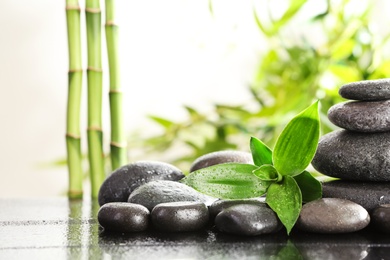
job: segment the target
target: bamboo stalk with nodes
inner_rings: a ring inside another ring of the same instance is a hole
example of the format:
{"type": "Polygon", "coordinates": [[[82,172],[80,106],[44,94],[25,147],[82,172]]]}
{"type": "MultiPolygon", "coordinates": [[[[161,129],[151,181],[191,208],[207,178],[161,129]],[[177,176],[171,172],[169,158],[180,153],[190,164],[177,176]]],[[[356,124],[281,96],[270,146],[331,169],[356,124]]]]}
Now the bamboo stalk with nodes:
{"type": "Polygon", "coordinates": [[[66,0],[66,14],[67,24],[69,61],[68,84],[67,122],[66,130],[67,160],[69,176],[68,198],[81,198],[83,194],[83,190],[82,185],[83,177],[81,153],[80,130],[80,108],[82,84],[83,73],[82,68],[81,48],[80,25],[80,8],[77,0],[66,0]]]}
{"type": "Polygon", "coordinates": [[[110,89],[109,93],[111,124],[111,141],[110,145],[111,151],[111,161],[112,169],[114,170],[127,163],[127,154],[126,149],[127,145],[124,133],[122,106],[122,93],[120,83],[120,78],[118,58],[118,27],[115,23],[115,0],[105,0],[105,12],[106,20],[105,29],[109,67],[110,89]]]}
{"type": "MultiPolygon", "coordinates": [[[[102,73],[101,50],[101,12],[99,0],[86,0],[85,12],[86,16],[88,65],[87,71],[88,97],[88,126],[87,130],[88,146],[88,156],[90,168],[91,194],[93,198],[97,197],[101,185],[105,178],[102,121],[102,73]]],[[[81,198],[83,192],[82,183],[83,179],[80,134],[80,107],[83,71],[82,70],[80,24],[80,9],[78,0],[66,0],[66,8],[68,32],[69,62],[69,90],[67,120],[67,131],[66,135],[68,159],[69,179],[69,190],[68,194],[70,198],[81,198]]],[[[109,95],[110,101],[111,127],[111,156],[112,168],[115,169],[127,163],[126,142],[123,128],[122,95],[119,76],[118,55],[118,28],[114,22],[114,0],[106,0],[106,35],[108,59],[109,63],[110,89],[109,95]]]]}
{"type": "Polygon", "coordinates": [[[86,7],[85,11],[86,15],[87,35],[88,63],[87,73],[88,91],[88,127],[87,131],[88,141],[88,152],[90,167],[91,194],[94,199],[98,196],[99,189],[105,178],[104,165],[103,141],[102,120],[102,76],[101,53],[101,12],[99,0],[86,0],[86,7]]]}

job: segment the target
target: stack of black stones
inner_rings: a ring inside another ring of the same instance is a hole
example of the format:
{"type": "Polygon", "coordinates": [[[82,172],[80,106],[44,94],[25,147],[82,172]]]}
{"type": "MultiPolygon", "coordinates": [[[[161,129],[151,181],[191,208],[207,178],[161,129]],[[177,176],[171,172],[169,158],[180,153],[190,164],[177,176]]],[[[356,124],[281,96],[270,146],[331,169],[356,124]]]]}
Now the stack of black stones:
{"type": "MultiPolygon", "coordinates": [[[[344,129],[329,133],[321,138],[312,164],[319,172],[338,179],[323,183],[323,198],[304,204],[294,230],[321,233],[345,233],[357,231],[365,228],[371,223],[382,231],[390,232],[390,78],[372,81],[365,81],[348,84],[340,87],[340,96],[353,100],[333,106],[328,113],[329,119],[336,125],[344,129]]],[[[244,200],[223,200],[207,196],[178,181],[185,176],[178,168],[166,163],[151,161],[142,161],[129,164],[114,171],[104,182],[99,193],[99,203],[101,207],[98,213],[98,220],[105,231],[128,232],[135,232],[154,229],[166,232],[182,232],[195,231],[209,228],[222,232],[238,235],[253,236],[278,232],[283,228],[277,216],[266,204],[263,197],[244,200]]],[[[236,151],[221,151],[202,156],[193,163],[190,172],[216,164],[231,162],[253,164],[251,153],[236,151]]]]}
{"type": "MultiPolygon", "coordinates": [[[[153,229],[168,232],[183,232],[196,231],[208,228],[215,228],[222,232],[252,236],[277,232],[283,227],[276,215],[266,204],[263,197],[244,200],[221,200],[202,194],[188,186],[178,182],[184,175],[179,169],[169,164],[155,161],[141,161],[124,166],[113,172],[104,182],[99,193],[99,203],[101,207],[98,214],[99,223],[108,231],[125,232],[135,232],[153,229]]],[[[251,153],[236,151],[222,151],[204,155],[194,162],[190,170],[192,171],[213,165],[228,162],[253,163],[251,153]]]]}
{"type": "MultiPolygon", "coordinates": [[[[254,236],[279,232],[285,232],[278,218],[265,202],[263,197],[241,200],[223,200],[207,196],[179,182],[184,176],[180,170],[169,164],[152,161],[142,161],[129,164],[114,171],[104,182],[99,193],[99,203],[101,207],[98,214],[98,220],[105,231],[124,232],[136,232],[148,230],[157,230],[165,232],[185,232],[209,229],[220,232],[244,236],[254,236]]],[[[361,230],[368,226],[371,218],[366,209],[354,201],[338,198],[324,198],[303,205],[301,213],[294,229],[319,233],[346,233],[361,230]]],[[[253,164],[251,153],[236,151],[221,151],[205,155],[197,159],[193,164],[190,171],[226,162],[248,163],[253,164]]]]}
{"type": "Polygon", "coordinates": [[[320,140],[317,151],[312,163],[313,167],[323,174],[339,179],[323,183],[323,196],[326,197],[346,199],[360,204],[370,213],[373,224],[378,226],[382,229],[390,230],[390,173],[390,79],[381,79],[379,80],[368,80],[346,84],[339,89],[339,94],[349,101],[335,105],[328,110],[328,117],[331,122],[342,129],[334,131],[323,136],[320,140]]]}

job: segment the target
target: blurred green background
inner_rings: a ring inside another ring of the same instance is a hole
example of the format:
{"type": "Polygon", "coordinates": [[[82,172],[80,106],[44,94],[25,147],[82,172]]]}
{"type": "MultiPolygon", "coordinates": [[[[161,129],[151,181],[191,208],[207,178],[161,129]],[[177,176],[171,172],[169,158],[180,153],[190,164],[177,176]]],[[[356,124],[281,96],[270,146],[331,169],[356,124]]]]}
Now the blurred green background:
{"type": "MultiPolygon", "coordinates": [[[[264,1],[253,6],[253,22],[257,25],[258,31],[265,39],[265,49],[258,57],[258,63],[251,82],[242,90],[250,93],[251,98],[244,103],[233,106],[227,103],[214,103],[211,111],[201,112],[197,107],[183,106],[188,118],[180,121],[154,114],[149,117],[160,128],[160,132],[148,136],[138,132],[131,133],[129,140],[129,154],[132,161],[146,158],[159,158],[178,166],[187,172],[192,161],[202,155],[214,151],[230,149],[249,151],[249,138],[254,135],[273,148],[277,137],[290,118],[298,113],[317,99],[321,100],[322,135],[336,129],[328,120],[326,115],[329,107],[336,103],[344,101],[338,94],[339,87],[346,83],[363,80],[383,78],[390,75],[389,42],[389,31],[382,30],[385,23],[375,19],[375,13],[378,9],[378,1],[375,6],[373,1],[293,0],[289,1],[264,1]]],[[[216,10],[215,1],[209,0],[209,8],[212,15],[216,10]]]]}

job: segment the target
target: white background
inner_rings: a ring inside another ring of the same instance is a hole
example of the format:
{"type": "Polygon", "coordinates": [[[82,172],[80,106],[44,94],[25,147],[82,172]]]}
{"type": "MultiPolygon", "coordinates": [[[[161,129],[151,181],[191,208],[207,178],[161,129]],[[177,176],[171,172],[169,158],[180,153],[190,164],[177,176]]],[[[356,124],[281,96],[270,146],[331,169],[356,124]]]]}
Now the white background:
{"type": "MultiPolygon", "coordinates": [[[[186,115],[181,105],[186,104],[207,111],[213,102],[242,103],[248,98],[247,86],[252,80],[262,41],[253,19],[253,3],[249,1],[214,1],[214,13],[209,12],[208,0],[145,0],[139,1],[117,0],[117,23],[120,27],[120,62],[122,85],[125,96],[124,106],[126,131],[137,129],[149,130],[151,123],[144,117],[149,113],[179,120],[186,115]]],[[[49,164],[66,156],[65,140],[68,60],[65,8],[65,1],[55,0],[0,0],[0,116],[1,120],[0,135],[0,197],[31,197],[64,195],[67,188],[67,167],[54,167],[49,164]]],[[[108,77],[104,73],[104,127],[106,142],[109,134],[108,97],[108,77]]],[[[84,91],[82,128],[86,129],[86,97],[84,91]]],[[[106,67],[105,37],[102,33],[103,62],[106,67]]],[[[85,33],[84,14],[82,28],[85,33]]],[[[79,2],[83,10],[84,3],[79,2]]],[[[83,143],[84,152],[87,144],[83,143]]],[[[105,66],[104,72],[109,72],[105,66]]]]}

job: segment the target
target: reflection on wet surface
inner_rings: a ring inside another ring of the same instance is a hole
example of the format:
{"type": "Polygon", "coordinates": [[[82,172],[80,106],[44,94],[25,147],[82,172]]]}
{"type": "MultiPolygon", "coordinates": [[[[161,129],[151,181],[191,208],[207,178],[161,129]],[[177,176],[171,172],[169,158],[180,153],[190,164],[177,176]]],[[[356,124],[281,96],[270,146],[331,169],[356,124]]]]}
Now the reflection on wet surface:
{"type": "Polygon", "coordinates": [[[130,259],[260,259],[267,259],[273,256],[282,259],[386,259],[390,253],[390,237],[370,228],[355,233],[336,235],[326,235],[295,232],[289,237],[282,231],[276,234],[253,237],[243,237],[224,234],[216,231],[211,227],[203,232],[173,233],[165,233],[151,230],[139,233],[127,234],[104,232],[97,222],[96,217],[99,207],[97,203],[89,201],[69,201],[64,198],[58,199],[0,200],[0,259],[130,259]]]}

